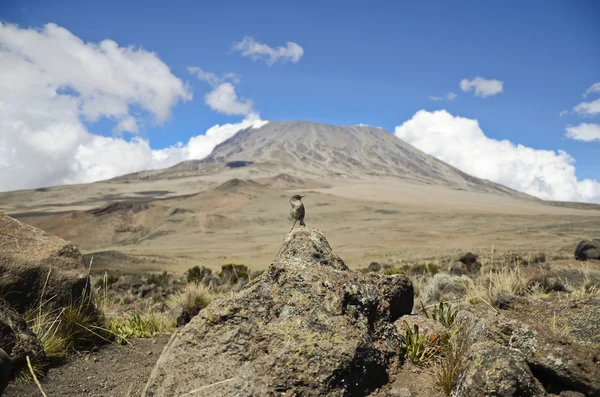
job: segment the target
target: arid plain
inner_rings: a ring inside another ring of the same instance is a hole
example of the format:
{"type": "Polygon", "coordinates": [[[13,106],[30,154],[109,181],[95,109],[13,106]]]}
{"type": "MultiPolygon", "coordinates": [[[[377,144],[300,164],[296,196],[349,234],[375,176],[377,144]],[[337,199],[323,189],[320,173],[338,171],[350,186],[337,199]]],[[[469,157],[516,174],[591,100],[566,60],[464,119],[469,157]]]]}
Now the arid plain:
{"type": "Polygon", "coordinates": [[[486,257],[512,251],[544,251],[552,258],[572,258],[573,248],[579,240],[590,237],[600,229],[600,206],[570,203],[544,202],[492,183],[471,177],[417,150],[382,130],[362,127],[337,127],[311,123],[271,123],[263,127],[243,131],[219,146],[207,160],[182,163],[169,169],[143,172],[96,183],[0,193],[0,210],[16,218],[73,242],[85,253],[94,256],[94,268],[127,271],[157,271],[182,272],[195,264],[216,268],[225,263],[242,263],[257,269],[268,267],[293,223],[288,214],[289,198],[296,193],[305,194],[306,224],[323,231],[338,254],[353,268],[363,267],[374,261],[395,263],[438,260],[470,250],[486,257]],[[389,153],[369,153],[370,148],[388,147],[389,153]],[[334,150],[338,142],[343,142],[343,150],[334,150]],[[400,159],[388,165],[394,155],[400,159]]]}

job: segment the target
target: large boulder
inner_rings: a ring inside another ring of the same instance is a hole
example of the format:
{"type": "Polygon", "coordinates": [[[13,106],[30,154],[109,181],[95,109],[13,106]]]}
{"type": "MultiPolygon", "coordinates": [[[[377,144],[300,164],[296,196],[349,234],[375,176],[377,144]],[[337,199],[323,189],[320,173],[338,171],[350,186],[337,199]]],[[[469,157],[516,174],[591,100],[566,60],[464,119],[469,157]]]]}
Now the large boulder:
{"type": "Polygon", "coordinates": [[[472,340],[477,342],[471,350],[464,379],[455,391],[456,396],[482,395],[511,396],[562,395],[600,396],[600,351],[598,347],[600,340],[600,298],[596,294],[576,299],[570,299],[551,302],[521,298],[511,304],[513,310],[484,314],[489,308],[472,306],[458,312],[456,320],[460,326],[472,327],[472,340]],[[497,394],[489,394],[495,388],[499,390],[497,394]],[[540,390],[539,385],[545,390],[540,390]]]}
{"type": "Polygon", "coordinates": [[[39,304],[42,293],[47,304],[57,306],[67,304],[81,296],[88,284],[83,257],[77,248],[70,243],[62,239],[0,213],[0,289],[4,300],[20,313],[35,305],[39,304]]]}
{"type": "Polygon", "coordinates": [[[165,349],[147,383],[144,396],[173,396],[193,392],[193,396],[279,396],[283,395],[324,396],[366,395],[387,382],[389,369],[401,348],[399,334],[393,323],[401,316],[411,312],[413,304],[413,285],[404,275],[386,276],[372,273],[365,275],[350,271],[341,259],[334,254],[325,237],[320,231],[308,228],[295,228],[287,237],[273,264],[258,278],[254,280],[235,296],[215,301],[190,321],[165,349]]]}
{"type": "Polygon", "coordinates": [[[600,239],[594,239],[590,240],[584,240],[580,241],[575,250],[575,259],[577,260],[584,261],[592,259],[600,260],[600,239]]]}

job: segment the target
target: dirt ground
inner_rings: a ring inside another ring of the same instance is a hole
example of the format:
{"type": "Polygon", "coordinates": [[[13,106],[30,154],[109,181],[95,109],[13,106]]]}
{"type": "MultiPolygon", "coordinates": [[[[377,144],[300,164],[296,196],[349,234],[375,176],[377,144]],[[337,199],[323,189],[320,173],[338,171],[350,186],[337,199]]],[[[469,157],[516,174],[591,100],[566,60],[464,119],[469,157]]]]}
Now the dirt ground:
{"type": "MultiPolygon", "coordinates": [[[[71,357],[66,364],[50,369],[46,377],[40,380],[47,397],[129,397],[140,396],[149,375],[170,337],[170,334],[161,334],[151,339],[140,339],[132,340],[130,345],[123,346],[114,344],[106,346],[95,352],[71,357]]],[[[42,396],[35,383],[20,384],[11,383],[2,396],[7,397],[42,396]]]]}

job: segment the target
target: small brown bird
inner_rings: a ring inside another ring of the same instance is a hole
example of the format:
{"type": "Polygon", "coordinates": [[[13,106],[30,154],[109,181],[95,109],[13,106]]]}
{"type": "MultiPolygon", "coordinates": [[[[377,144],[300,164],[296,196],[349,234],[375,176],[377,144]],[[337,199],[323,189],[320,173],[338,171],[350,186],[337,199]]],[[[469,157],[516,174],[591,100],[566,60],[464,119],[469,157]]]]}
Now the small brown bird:
{"type": "Polygon", "coordinates": [[[305,209],[301,199],[306,196],[295,195],[291,197],[290,202],[292,208],[290,210],[290,214],[293,219],[295,219],[294,225],[290,231],[294,229],[295,226],[298,221],[300,222],[300,226],[306,226],[304,221],[305,213],[305,209]]]}

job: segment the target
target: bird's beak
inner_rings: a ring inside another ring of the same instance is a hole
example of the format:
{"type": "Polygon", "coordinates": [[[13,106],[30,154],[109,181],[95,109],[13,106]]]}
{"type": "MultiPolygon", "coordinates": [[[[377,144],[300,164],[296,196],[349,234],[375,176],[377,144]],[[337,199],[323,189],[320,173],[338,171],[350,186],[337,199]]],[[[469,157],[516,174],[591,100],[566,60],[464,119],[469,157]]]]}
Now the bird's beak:
{"type": "Polygon", "coordinates": [[[307,197],[305,195],[303,196],[300,197],[302,198],[307,197]]]}

